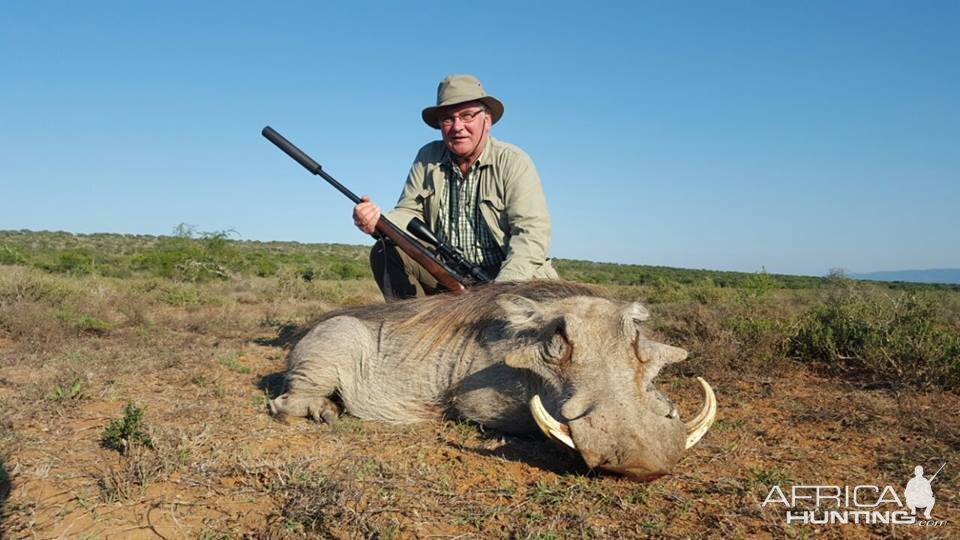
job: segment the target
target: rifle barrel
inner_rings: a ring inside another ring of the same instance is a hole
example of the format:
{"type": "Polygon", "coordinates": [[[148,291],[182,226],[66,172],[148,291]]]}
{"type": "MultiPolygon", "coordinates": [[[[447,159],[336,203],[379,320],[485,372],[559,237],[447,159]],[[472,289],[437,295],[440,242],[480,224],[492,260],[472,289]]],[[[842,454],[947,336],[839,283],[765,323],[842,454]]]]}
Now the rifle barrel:
{"type": "Polygon", "coordinates": [[[942,470],[945,466],[946,463],[945,463],[941,465],[941,466],[934,475],[930,478],[928,482],[932,483],[933,481],[942,470]]]}
{"type": "MultiPolygon", "coordinates": [[[[376,231],[394,241],[398,247],[424,268],[429,273],[436,278],[438,282],[454,294],[461,294],[466,291],[465,278],[459,276],[433,255],[412,239],[382,214],[376,225],[376,231]]],[[[355,203],[360,203],[361,199],[355,194],[325,172],[320,165],[309,156],[269,126],[265,126],[262,131],[262,135],[305,168],[312,174],[320,176],[355,203]]]]}
{"type": "Polygon", "coordinates": [[[269,126],[265,126],[262,131],[262,135],[314,175],[319,175],[339,191],[355,203],[360,203],[361,199],[355,194],[336,180],[331,176],[322,170],[322,166],[317,163],[309,156],[295,145],[269,126]]]}

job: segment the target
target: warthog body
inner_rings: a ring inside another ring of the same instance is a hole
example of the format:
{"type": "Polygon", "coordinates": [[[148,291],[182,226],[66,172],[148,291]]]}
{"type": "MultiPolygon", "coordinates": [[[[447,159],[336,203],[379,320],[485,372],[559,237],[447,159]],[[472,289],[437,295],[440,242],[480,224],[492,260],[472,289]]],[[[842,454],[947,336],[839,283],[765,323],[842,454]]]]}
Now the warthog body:
{"type": "MultiPolygon", "coordinates": [[[[361,418],[396,423],[410,423],[436,418],[442,414],[468,419],[507,433],[529,434],[541,431],[577,449],[589,466],[621,472],[638,479],[650,479],[667,473],[690,444],[692,426],[682,424],[672,404],[650,382],[664,364],[686,358],[686,351],[649,340],[641,323],[649,316],[643,306],[605,299],[590,287],[556,281],[482,285],[461,296],[448,295],[347,309],[329,314],[316,321],[289,355],[285,393],[270,402],[271,411],[333,422],[341,411],[329,398],[338,393],[347,412],[361,418]],[[550,414],[537,417],[531,400],[550,414]]],[[[706,407],[700,417],[699,438],[713,420],[706,407]]]]}

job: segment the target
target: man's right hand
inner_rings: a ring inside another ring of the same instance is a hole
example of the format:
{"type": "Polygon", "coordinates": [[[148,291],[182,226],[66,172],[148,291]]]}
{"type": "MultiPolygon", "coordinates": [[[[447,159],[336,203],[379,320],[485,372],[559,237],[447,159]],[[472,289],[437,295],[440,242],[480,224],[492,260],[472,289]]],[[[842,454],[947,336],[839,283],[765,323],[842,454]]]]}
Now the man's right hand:
{"type": "Polygon", "coordinates": [[[360,230],[366,234],[372,234],[380,217],[381,213],[380,207],[371,202],[369,196],[365,195],[361,197],[361,202],[354,207],[353,214],[354,223],[360,230]]]}

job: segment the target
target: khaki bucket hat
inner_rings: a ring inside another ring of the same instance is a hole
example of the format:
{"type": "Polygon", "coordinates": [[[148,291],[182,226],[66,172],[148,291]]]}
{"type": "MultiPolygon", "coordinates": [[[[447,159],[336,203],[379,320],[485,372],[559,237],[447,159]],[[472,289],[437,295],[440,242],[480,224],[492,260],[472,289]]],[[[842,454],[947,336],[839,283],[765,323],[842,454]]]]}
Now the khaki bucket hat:
{"type": "Polygon", "coordinates": [[[439,84],[437,92],[437,106],[426,107],[422,112],[422,118],[431,127],[440,129],[438,114],[440,108],[472,101],[478,101],[483,103],[489,108],[493,125],[502,117],[504,110],[503,104],[496,98],[486,94],[479,80],[471,75],[456,74],[447,76],[439,84]]]}

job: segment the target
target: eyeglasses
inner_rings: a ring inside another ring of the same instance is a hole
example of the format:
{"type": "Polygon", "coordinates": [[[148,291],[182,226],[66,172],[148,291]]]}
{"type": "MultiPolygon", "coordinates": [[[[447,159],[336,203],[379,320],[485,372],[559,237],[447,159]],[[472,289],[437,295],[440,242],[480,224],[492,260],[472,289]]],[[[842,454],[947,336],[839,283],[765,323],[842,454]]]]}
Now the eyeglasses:
{"type": "Polygon", "coordinates": [[[454,125],[456,119],[460,119],[465,124],[469,124],[473,122],[477,116],[486,111],[485,109],[478,109],[473,111],[466,111],[453,115],[446,116],[439,119],[439,124],[444,127],[450,127],[454,125]]]}

